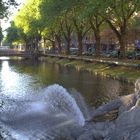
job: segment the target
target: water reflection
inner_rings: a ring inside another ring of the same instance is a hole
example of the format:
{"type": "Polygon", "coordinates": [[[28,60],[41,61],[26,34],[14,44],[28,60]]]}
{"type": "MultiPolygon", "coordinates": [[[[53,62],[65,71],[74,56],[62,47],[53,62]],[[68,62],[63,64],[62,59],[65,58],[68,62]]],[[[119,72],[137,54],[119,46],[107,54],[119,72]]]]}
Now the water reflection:
{"type": "Polygon", "coordinates": [[[2,86],[3,90],[8,90],[8,92],[13,89],[15,88],[15,87],[19,82],[19,78],[17,74],[15,72],[11,71],[11,68],[9,66],[8,61],[4,61],[2,64],[1,74],[2,86]]]}
{"type": "Polygon", "coordinates": [[[11,58],[7,57],[0,57],[0,60],[9,60],[11,58]]]}
{"type": "Polygon", "coordinates": [[[5,95],[11,98],[18,98],[22,97],[21,98],[30,93],[30,95],[33,91],[34,92],[33,86],[30,85],[36,81],[35,77],[34,79],[29,75],[17,72],[9,63],[9,61],[5,60],[7,61],[2,61],[1,65],[0,78],[0,88],[1,94],[5,95]]]}

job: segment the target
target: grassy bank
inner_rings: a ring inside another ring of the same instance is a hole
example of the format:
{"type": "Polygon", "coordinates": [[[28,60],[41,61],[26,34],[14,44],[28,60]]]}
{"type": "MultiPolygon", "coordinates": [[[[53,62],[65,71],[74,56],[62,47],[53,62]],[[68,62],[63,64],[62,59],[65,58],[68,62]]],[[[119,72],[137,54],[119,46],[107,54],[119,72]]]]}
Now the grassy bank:
{"type": "Polygon", "coordinates": [[[62,59],[54,57],[47,57],[46,60],[50,63],[55,63],[65,66],[72,66],[76,68],[76,70],[86,70],[93,74],[97,75],[101,75],[106,77],[110,77],[111,78],[116,79],[127,82],[131,83],[135,83],[135,80],[140,77],[140,69],[135,68],[131,67],[120,66],[107,64],[94,62],[93,63],[81,61],[79,60],[71,60],[64,58],[66,59],[62,59]]]}

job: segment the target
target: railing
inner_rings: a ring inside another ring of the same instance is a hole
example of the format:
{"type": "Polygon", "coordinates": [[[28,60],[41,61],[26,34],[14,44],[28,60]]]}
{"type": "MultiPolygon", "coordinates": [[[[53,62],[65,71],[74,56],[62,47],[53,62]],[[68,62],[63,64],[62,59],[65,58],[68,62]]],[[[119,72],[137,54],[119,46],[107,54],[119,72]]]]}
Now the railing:
{"type": "Polygon", "coordinates": [[[0,56],[24,56],[22,57],[27,56],[31,56],[36,55],[41,56],[45,56],[43,51],[38,51],[40,50],[33,52],[35,51],[29,51],[31,50],[27,51],[21,51],[14,49],[9,49],[1,48],[0,46],[0,56]]]}
{"type": "Polygon", "coordinates": [[[38,53],[34,53],[28,52],[20,51],[9,49],[3,49],[1,50],[0,51],[0,57],[5,56],[10,56],[8,57],[13,56],[22,57],[26,57],[31,58],[35,56],[35,57],[39,57],[40,55],[38,53]]]}

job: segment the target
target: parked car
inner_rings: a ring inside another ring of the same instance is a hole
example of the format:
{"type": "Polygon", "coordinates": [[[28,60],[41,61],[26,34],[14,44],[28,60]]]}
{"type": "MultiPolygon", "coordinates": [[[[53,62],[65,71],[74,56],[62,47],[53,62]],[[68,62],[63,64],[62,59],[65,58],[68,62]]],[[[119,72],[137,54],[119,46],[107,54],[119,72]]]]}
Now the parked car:
{"type": "Polygon", "coordinates": [[[100,56],[105,57],[110,57],[110,53],[106,52],[102,52],[101,51],[100,56]]]}
{"type": "Polygon", "coordinates": [[[81,54],[88,56],[91,56],[95,54],[95,53],[96,52],[92,51],[87,50],[89,51],[85,51],[81,54]]]}
{"type": "Polygon", "coordinates": [[[82,54],[87,56],[91,56],[92,54],[92,52],[86,51],[85,50],[82,54]]]}
{"type": "Polygon", "coordinates": [[[135,51],[131,51],[126,53],[126,57],[129,59],[134,59],[135,57],[135,51]]]}
{"type": "Polygon", "coordinates": [[[117,58],[118,56],[118,51],[116,50],[112,51],[111,51],[108,56],[110,57],[117,58]]]}
{"type": "Polygon", "coordinates": [[[78,53],[78,48],[76,47],[71,47],[70,50],[70,54],[75,55],[78,53]]]}
{"type": "Polygon", "coordinates": [[[133,51],[131,52],[127,52],[126,56],[127,56],[128,59],[140,59],[140,51],[133,51]]]}
{"type": "Polygon", "coordinates": [[[135,52],[135,59],[140,59],[140,51],[136,51],[138,52],[135,52]]]}

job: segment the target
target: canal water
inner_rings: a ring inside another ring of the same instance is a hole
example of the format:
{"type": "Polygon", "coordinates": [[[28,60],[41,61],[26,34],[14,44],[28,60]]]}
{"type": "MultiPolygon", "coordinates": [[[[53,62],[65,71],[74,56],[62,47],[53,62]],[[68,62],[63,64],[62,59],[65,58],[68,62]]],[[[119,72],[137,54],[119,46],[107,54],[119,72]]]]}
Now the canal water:
{"type": "Polygon", "coordinates": [[[69,137],[67,139],[75,138],[77,134],[73,133],[73,128],[81,128],[84,124],[85,116],[89,116],[88,115],[85,108],[96,107],[104,103],[116,98],[121,95],[131,94],[134,90],[133,85],[121,82],[117,80],[108,79],[103,77],[91,75],[88,71],[78,71],[72,67],[64,67],[57,64],[51,64],[44,61],[37,61],[35,62],[27,60],[18,59],[0,58],[0,96],[1,100],[0,105],[1,106],[0,113],[0,124],[4,126],[7,130],[11,132],[13,139],[22,140],[26,140],[33,139],[38,140],[42,138],[49,140],[54,139],[62,139],[63,134],[65,129],[65,137],[69,137]],[[84,111],[82,110],[84,107],[84,111]]]}

